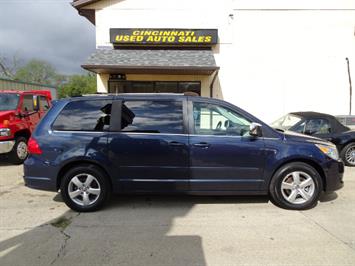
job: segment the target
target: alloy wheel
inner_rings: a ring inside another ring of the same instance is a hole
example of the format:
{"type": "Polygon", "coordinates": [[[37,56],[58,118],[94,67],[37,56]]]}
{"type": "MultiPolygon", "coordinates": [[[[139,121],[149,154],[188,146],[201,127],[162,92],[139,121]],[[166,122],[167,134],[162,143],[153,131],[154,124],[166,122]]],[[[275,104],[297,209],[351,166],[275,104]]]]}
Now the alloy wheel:
{"type": "Polygon", "coordinates": [[[312,177],[308,174],[302,171],[295,171],[286,175],[283,179],[281,185],[281,192],[284,199],[290,203],[295,204],[302,204],[306,203],[312,199],[315,193],[315,183],[312,177]]]}
{"type": "Polygon", "coordinates": [[[351,146],[346,150],[345,157],[345,158],[347,162],[348,163],[352,165],[355,165],[355,146],[351,146]]]}
{"type": "Polygon", "coordinates": [[[101,193],[101,189],[100,185],[98,181],[94,176],[89,174],[84,173],[80,174],[74,176],[70,181],[68,185],[68,193],[71,200],[77,204],[81,206],[88,206],[94,204],[98,199],[101,193]]]}

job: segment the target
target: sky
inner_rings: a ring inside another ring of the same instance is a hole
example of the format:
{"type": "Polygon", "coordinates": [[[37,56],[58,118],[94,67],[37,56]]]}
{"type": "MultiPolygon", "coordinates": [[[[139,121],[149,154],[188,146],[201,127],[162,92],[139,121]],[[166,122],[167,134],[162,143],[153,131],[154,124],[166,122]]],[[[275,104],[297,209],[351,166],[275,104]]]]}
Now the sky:
{"type": "Polygon", "coordinates": [[[68,75],[82,73],[83,71],[80,66],[95,49],[95,26],[88,21],[85,17],[80,16],[74,8],[70,5],[71,0],[0,0],[0,56],[11,58],[14,54],[24,63],[31,59],[39,59],[44,60],[50,63],[56,68],[59,73],[68,75]]]}

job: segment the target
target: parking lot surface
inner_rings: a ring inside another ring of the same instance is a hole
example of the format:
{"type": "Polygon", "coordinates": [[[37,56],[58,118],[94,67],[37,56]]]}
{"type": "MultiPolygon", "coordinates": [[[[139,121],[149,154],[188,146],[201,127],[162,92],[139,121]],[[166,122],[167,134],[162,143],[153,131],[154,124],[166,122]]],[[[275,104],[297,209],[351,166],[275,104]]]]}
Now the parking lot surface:
{"type": "Polygon", "coordinates": [[[316,208],[305,211],[287,211],[274,206],[267,197],[205,197],[171,196],[115,196],[104,210],[94,213],[77,213],[70,211],[62,201],[59,194],[29,189],[24,186],[22,178],[22,167],[0,162],[0,265],[183,265],[355,265],[355,168],[346,168],[345,187],[335,193],[324,195],[316,208]]]}

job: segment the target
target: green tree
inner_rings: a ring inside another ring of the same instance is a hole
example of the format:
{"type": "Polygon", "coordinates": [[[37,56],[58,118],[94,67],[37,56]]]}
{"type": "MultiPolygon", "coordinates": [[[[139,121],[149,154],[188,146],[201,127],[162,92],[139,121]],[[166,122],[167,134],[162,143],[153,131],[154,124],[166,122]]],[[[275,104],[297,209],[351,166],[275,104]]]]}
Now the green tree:
{"type": "Polygon", "coordinates": [[[96,88],[96,76],[93,74],[88,73],[90,74],[84,75],[74,75],[70,77],[69,76],[69,81],[65,84],[61,85],[59,88],[59,96],[60,98],[67,97],[79,96],[85,94],[87,94],[96,93],[97,89],[96,88]]]}
{"type": "Polygon", "coordinates": [[[58,75],[55,68],[49,63],[41,60],[31,59],[27,64],[22,67],[18,68],[15,75],[14,74],[14,79],[26,82],[30,82],[34,83],[52,85],[58,85],[64,77],[62,75],[58,75]]]}

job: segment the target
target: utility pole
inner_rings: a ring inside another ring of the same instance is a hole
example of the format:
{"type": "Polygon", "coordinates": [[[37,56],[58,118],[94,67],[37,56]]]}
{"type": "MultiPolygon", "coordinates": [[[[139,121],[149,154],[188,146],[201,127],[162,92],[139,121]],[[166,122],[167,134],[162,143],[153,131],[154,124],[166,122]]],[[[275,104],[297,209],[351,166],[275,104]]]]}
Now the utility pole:
{"type": "Polygon", "coordinates": [[[352,84],[351,80],[350,67],[349,59],[347,58],[346,57],[347,64],[348,76],[349,80],[350,92],[349,110],[349,115],[351,115],[352,111],[352,84]]]}

